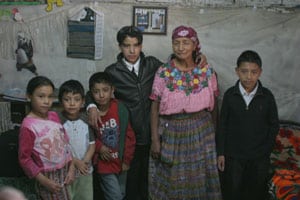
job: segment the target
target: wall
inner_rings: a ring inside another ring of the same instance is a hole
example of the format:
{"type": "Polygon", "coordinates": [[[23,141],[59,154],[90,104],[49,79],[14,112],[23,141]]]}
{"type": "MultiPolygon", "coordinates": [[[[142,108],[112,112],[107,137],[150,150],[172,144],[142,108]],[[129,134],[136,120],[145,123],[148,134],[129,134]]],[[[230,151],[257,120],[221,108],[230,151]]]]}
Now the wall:
{"type": "MultiPolygon", "coordinates": [[[[120,26],[132,24],[132,5],[158,6],[168,6],[168,20],[167,35],[144,35],[144,44],[143,49],[146,55],[153,55],[165,62],[171,52],[171,31],[180,24],[190,25],[196,29],[202,45],[202,51],[207,57],[209,62],[217,71],[220,84],[221,96],[221,101],[223,92],[237,80],[234,71],[235,63],[238,56],[244,49],[254,49],[261,55],[263,62],[263,73],[261,79],[264,85],[272,90],[278,103],[280,118],[300,121],[300,105],[300,79],[298,79],[300,58],[297,53],[300,43],[300,28],[299,24],[300,14],[298,7],[299,1],[288,1],[290,5],[285,7],[280,5],[270,6],[274,1],[254,6],[254,1],[246,1],[249,6],[245,6],[242,1],[227,2],[223,0],[223,6],[209,3],[205,6],[193,6],[198,1],[173,1],[168,4],[164,3],[150,4],[145,1],[125,1],[121,3],[93,2],[80,3],[72,2],[65,2],[65,6],[58,8],[54,6],[54,10],[48,13],[44,11],[46,5],[26,6],[17,6],[23,17],[24,22],[15,22],[10,17],[2,16],[0,23],[0,79],[0,93],[4,93],[15,88],[19,88],[24,92],[27,82],[35,75],[27,70],[17,71],[15,66],[16,62],[15,55],[17,32],[24,31],[32,37],[34,48],[34,62],[38,68],[37,72],[41,75],[45,75],[52,79],[57,87],[67,79],[77,79],[81,81],[86,89],[89,76],[96,71],[102,71],[106,66],[115,61],[116,56],[119,51],[115,36],[120,26]],[[67,30],[66,23],[69,16],[74,10],[88,6],[104,14],[104,31],[103,58],[97,61],[91,60],[67,58],[66,53],[67,30]]],[[[16,6],[1,6],[1,9],[9,10],[16,6]]]]}

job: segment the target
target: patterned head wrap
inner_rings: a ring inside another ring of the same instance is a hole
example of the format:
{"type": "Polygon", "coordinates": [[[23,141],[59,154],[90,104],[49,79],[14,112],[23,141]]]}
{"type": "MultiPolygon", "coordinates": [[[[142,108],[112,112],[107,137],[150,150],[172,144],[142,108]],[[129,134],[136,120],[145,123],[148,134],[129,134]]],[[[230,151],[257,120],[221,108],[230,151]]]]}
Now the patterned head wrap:
{"type": "Polygon", "coordinates": [[[172,35],[172,40],[174,40],[178,38],[185,37],[186,37],[192,40],[196,45],[196,56],[197,56],[201,54],[200,49],[201,51],[201,46],[198,38],[197,33],[193,28],[181,25],[174,29],[172,35]]]}

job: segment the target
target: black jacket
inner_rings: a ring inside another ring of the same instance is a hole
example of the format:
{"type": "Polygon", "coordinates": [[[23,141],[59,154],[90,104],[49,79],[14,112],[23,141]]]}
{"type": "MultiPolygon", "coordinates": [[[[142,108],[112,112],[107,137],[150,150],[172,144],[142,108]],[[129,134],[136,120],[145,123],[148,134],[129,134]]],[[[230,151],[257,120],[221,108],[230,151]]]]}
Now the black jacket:
{"type": "Polygon", "coordinates": [[[216,137],[218,155],[230,156],[236,158],[254,159],[260,157],[269,156],[272,150],[275,140],[275,138],[279,130],[279,123],[276,103],[273,95],[270,90],[262,86],[261,82],[258,81],[259,84],[258,89],[254,97],[248,107],[246,104],[239,89],[239,81],[237,81],[236,85],[230,88],[225,92],[221,109],[219,125],[216,137]]]}
{"type": "Polygon", "coordinates": [[[109,73],[112,77],[115,88],[115,97],[123,102],[127,107],[130,113],[130,118],[131,124],[135,132],[136,136],[136,144],[143,145],[150,144],[150,135],[151,137],[150,128],[150,114],[151,100],[148,98],[152,90],[152,86],[155,74],[157,70],[163,63],[154,57],[150,56],[146,57],[142,52],[141,54],[140,67],[138,77],[129,71],[125,64],[122,60],[124,54],[120,53],[117,58],[117,62],[108,66],[105,70],[105,72],[109,73]]]}

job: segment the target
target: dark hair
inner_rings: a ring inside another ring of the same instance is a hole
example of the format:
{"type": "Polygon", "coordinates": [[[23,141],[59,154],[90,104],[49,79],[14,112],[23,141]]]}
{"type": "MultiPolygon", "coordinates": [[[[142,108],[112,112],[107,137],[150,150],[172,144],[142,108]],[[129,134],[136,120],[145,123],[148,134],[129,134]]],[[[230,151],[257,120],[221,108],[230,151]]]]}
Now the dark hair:
{"type": "Polygon", "coordinates": [[[250,50],[245,50],[247,51],[242,52],[240,56],[238,57],[237,62],[237,67],[240,67],[241,63],[246,62],[256,63],[261,69],[262,67],[262,62],[260,57],[258,53],[254,51],[250,50]]]}
{"type": "Polygon", "coordinates": [[[79,81],[75,80],[69,80],[65,82],[60,86],[59,91],[58,97],[60,102],[62,101],[62,98],[65,93],[67,93],[80,94],[83,99],[84,97],[84,89],[82,85],[79,81]]]}
{"type": "Polygon", "coordinates": [[[111,86],[113,86],[112,80],[110,75],[108,73],[104,72],[98,72],[96,73],[95,73],[90,77],[89,82],[89,89],[91,90],[97,82],[98,83],[105,83],[111,86]]]}
{"type": "Polygon", "coordinates": [[[134,26],[126,26],[122,27],[118,32],[117,35],[117,40],[119,44],[120,47],[122,45],[126,37],[129,36],[127,37],[137,38],[139,46],[141,43],[142,45],[143,40],[143,36],[141,30],[134,26]]]}
{"type": "Polygon", "coordinates": [[[32,95],[36,88],[40,87],[41,86],[51,86],[53,89],[54,91],[55,87],[52,81],[48,78],[44,76],[37,76],[33,78],[28,82],[26,92],[28,95],[32,95]]]}

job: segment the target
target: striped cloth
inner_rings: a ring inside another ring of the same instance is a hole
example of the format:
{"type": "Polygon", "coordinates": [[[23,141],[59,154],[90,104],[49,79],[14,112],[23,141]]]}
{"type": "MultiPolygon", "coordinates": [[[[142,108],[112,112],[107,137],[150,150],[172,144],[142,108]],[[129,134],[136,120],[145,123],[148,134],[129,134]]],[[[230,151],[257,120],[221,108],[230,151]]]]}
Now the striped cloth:
{"type": "Polygon", "coordinates": [[[44,172],[43,175],[59,184],[63,186],[59,193],[53,193],[49,191],[46,187],[42,186],[39,182],[36,182],[36,191],[38,196],[43,200],[71,200],[67,185],[63,184],[68,172],[69,164],[68,164],[63,167],[63,168],[55,170],[55,171],[48,172],[44,172]]]}
{"type": "Polygon", "coordinates": [[[149,191],[150,199],[155,200],[214,200],[222,200],[216,160],[215,141],[215,135],[210,112],[202,111],[194,114],[185,114],[173,115],[166,117],[160,117],[159,132],[161,135],[161,158],[158,160],[153,160],[150,156],[149,181],[149,191]]]}

